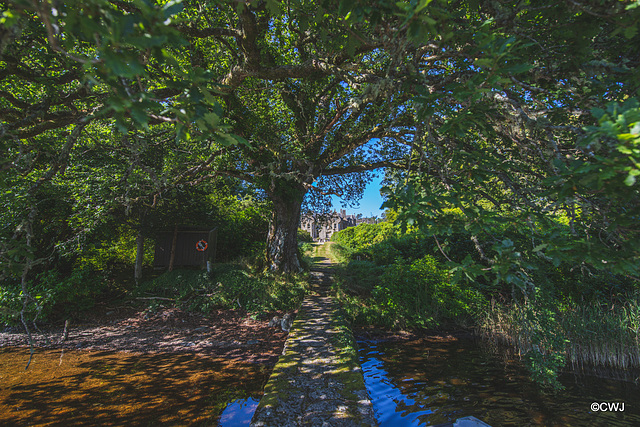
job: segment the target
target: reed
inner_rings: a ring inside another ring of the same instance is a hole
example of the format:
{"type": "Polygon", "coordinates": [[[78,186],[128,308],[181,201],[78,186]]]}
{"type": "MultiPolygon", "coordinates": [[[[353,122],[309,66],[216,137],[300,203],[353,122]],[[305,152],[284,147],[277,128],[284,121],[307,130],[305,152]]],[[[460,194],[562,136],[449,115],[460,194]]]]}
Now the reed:
{"type": "Polygon", "coordinates": [[[576,307],[565,311],[560,318],[561,327],[565,332],[569,340],[566,350],[567,358],[574,368],[578,368],[585,364],[608,366],[627,370],[640,367],[640,302],[631,300],[623,305],[606,307],[598,305],[576,307]]]}
{"type": "Polygon", "coordinates": [[[581,369],[587,366],[602,366],[624,370],[640,368],[640,298],[634,297],[627,300],[624,304],[609,306],[595,304],[569,307],[556,308],[549,324],[542,325],[531,322],[536,316],[535,307],[521,305],[501,306],[492,303],[490,310],[484,314],[479,324],[479,331],[483,337],[512,346],[518,354],[523,355],[534,349],[546,355],[558,350],[562,350],[567,361],[574,369],[581,369]],[[559,341],[548,337],[562,337],[564,349],[553,348],[559,341]],[[541,330],[548,335],[540,334],[541,330]]]}

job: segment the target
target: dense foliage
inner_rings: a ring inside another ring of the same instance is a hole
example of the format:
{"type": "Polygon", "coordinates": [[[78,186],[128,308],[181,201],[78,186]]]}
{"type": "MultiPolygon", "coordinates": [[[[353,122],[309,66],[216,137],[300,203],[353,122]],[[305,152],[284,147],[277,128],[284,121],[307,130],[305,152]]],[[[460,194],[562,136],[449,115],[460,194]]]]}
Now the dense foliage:
{"type": "MultiPolygon", "coordinates": [[[[50,203],[58,208],[45,211],[47,218],[35,221],[34,234],[38,236],[30,245],[40,263],[30,266],[30,273],[23,288],[19,275],[4,275],[1,284],[0,304],[3,308],[0,319],[8,322],[15,321],[23,307],[28,318],[69,317],[92,308],[96,300],[129,297],[136,295],[138,287],[134,278],[134,266],[137,256],[137,235],[144,236],[143,269],[141,280],[158,274],[152,267],[156,239],[159,233],[173,230],[176,225],[218,229],[216,262],[228,262],[239,258],[254,259],[263,251],[267,227],[268,203],[251,194],[250,189],[237,189],[221,184],[168,194],[153,207],[142,204],[132,205],[129,213],[118,202],[111,205],[87,198],[86,192],[77,192],[78,181],[61,178],[51,182],[34,195],[34,199],[40,208],[50,203]],[[29,296],[25,304],[23,295],[25,287],[29,296]],[[82,205],[82,210],[74,209],[82,205]]],[[[17,225],[9,216],[13,211],[8,209],[2,228],[3,235],[8,237],[17,225]]],[[[93,187],[93,196],[109,190],[96,183],[93,187]]],[[[7,191],[3,197],[8,197],[12,194],[7,191]]]]}
{"type": "MultiPolygon", "coordinates": [[[[387,221],[376,225],[364,224],[340,231],[333,236],[332,251],[342,263],[336,284],[338,295],[351,319],[360,324],[397,328],[473,328],[490,338],[505,342],[524,355],[533,377],[542,383],[556,385],[556,375],[568,361],[578,366],[585,364],[602,364],[624,369],[640,366],[639,322],[640,296],[636,282],[627,276],[603,271],[592,271],[564,261],[556,265],[549,259],[539,258],[524,261],[536,266],[530,272],[529,278],[535,286],[533,290],[521,290],[502,274],[486,269],[470,279],[462,270],[482,261],[473,241],[464,233],[445,235],[435,228],[402,227],[400,223],[387,221]]],[[[512,243],[501,246],[505,250],[528,241],[530,234],[504,226],[499,237],[512,243]]],[[[389,212],[388,218],[398,218],[394,212],[389,212]]]]}
{"type": "MultiPolygon", "coordinates": [[[[0,3],[0,262],[3,298],[11,302],[9,313],[35,314],[46,298],[72,299],[62,291],[87,277],[98,278],[125,257],[119,249],[152,237],[155,231],[186,222],[213,222],[223,230],[229,253],[258,251],[257,237],[263,238],[263,260],[271,271],[294,272],[301,270],[297,234],[303,203],[323,207],[331,194],[357,198],[373,169],[387,167],[388,206],[397,210],[402,233],[387,225],[367,229],[367,245],[345,245],[355,258],[384,267],[383,288],[368,285],[377,311],[409,325],[468,317],[489,298],[501,298],[526,309],[538,342],[548,341],[551,354],[558,352],[564,337],[550,337],[558,303],[622,301],[635,289],[640,261],[640,108],[637,101],[640,82],[639,1],[489,1],[467,0],[374,1],[326,0],[203,1],[97,0],[54,2],[15,0],[0,3]],[[392,310],[413,291],[425,304],[392,310]],[[265,206],[269,206],[269,228],[263,232],[265,206]],[[416,282],[406,271],[425,278],[416,282]]],[[[89,294],[101,292],[103,282],[88,286],[89,294]]]]}
{"type": "MultiPolygon", "coordinates": [[[[475,206],[479,197],[503,207],[525,208],[518,219],[523,222],[533,210],[564,209],[573,222],[578,210],[590,218],[585,227],[605,227],[604,245],[624,245],[627,257],[611,256],[612,267],[630,270],[636,255],[628,218],[636,211],[637,144],[634,100],[638,86],[639,9],[636,1],[568,2],[532,2],[427,1],[362,3],[344,0],[231,2],[73,1],[56,4],[17,0],[2,4],[0,91],[3,146],[2,171],[25,176],[28,183],[11,206],[23,205],[21,224],[35,221],[32,193],[71,165],[85,164],[85,177],[106,177],[99,171],[89,173],[96,158],[111,156],[110,150],[86,151],[80,147],[86,138],[113,148],[145,182],[130,198],[163,194],[181,186],[189,186],[221,176],[239,178],[261,189],[273,203],[266,255],[272,270],[289,271],[299,269],[295,235],[302,202],[323,202],[332,192],[348,198],[359,195],[368,178],[365,172],[382,166],[422,171],[408,180],[414,190],[396,194],[416,211],[406,212],[411,221],[425,205],[440,210],[442,202],[475,206]]],[[[27,243],[26,228],[9,242],[12,250],[27,243]]],[[[491,215],[481,210],[473,215],[489,221],[491,215]]],[[[570,248],[583,253],[591,241],[570,248]]],[[[5,185],[16,185],[9,176],[1,178],[5,185]]]]}

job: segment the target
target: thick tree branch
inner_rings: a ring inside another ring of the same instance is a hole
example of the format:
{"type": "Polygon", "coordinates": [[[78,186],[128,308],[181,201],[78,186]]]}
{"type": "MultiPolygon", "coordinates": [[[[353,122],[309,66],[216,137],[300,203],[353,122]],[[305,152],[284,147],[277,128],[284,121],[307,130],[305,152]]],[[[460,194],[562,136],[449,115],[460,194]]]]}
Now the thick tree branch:
{"type": "Polygon", "coordinates": [[[242,32],[232,28],[222,28],[216,27],[200,28],[196,28],[193,26],[180,25],[178,26],[173,26],[180,32],[188,36],[196,38],[219,37],[232,37],[237,38],[242,36],[242,32]]]}
{"type": "Polygon", "coordinates": [[[322,176],[338,175],[375,170],[376,169],[384,168],[407,169],[403,165],[399,163],[402,159],[395,159],[393,160],[387,160],[373,163],[365,164],[360,164],[342,167],[338,167],[326,169],[324,169],[321,173],[322,176]]]}
{"type": "Polygon", "coordinates": [[[258,67],[257,69],[250,70],[244,67],[236,66],[222,79],[221,84],[229,88],[225,89],[221,89],[226,92],[230,92],[242,84],[245,79],[251,77],[266,80],[307,79],[306,80],[323,77],[332,73],[334,69],[330,64],[321,60],[313,59],[299,65],[285,66],[281,66],[265,68],[258,67]]]}
{"type": "Polygon", "coordinates": [[[384,136],[384,129],[378,125],[366,134],[357,138],[356,137],[350,138],[350,142],[344,143],[334,149],[325,151],[320,158],[318,162],[321,168],[324,168],[343,157],[347,154],[364,145],[372,139],[384,136]]]}
{"type": "Polygon", "coordinates": [[[82,76],[75,70],[70,70],[59,76],[44,75],[41,73],[33,70],[15,60],[10,59],[5,55],[4,60],[8,63],[5,68],[0,69],[0,80],[4,80],[7,76],[15,76],[26,81],[33,82],[45,82],[57,85],[62,85],[67,84],[79,79],[82,76]]]}

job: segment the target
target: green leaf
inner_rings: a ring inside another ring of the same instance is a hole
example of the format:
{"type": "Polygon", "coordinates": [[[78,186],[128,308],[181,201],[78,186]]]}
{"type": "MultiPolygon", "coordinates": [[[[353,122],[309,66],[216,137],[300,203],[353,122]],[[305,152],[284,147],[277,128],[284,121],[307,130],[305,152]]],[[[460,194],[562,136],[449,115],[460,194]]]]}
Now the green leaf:
{"type": "Polygon", "coordinates": [[[630,39],[634,37],[637,33],[637,27],[635,26],[630,26],[625,29],[624,34],[627,39],[630,39]]]}
{"type": "Polygon", "coordinates": [[[637,138],[638,136],[637,134],[627,133],[621,133],[617,135],[617,136],[619,140],[629,140],[637,138]]]}
{"type": "Polygon", "coordinates": [[[134,58],[126,58],[120,54],[107,50],[103,54],[104,65],[107,67],[108,71],[117,76],[128,78],[133,78],[139,75],[144,74],[145,70],[138,60],[134,58]]]}
{"type": "Polygon", "coordinates": [[[276,0],[266,0],[266,5],[270,15],[273,16],[278,16],[282,15],[283,12],[281,8],[280,2],[276,0]]]}
{"type": "Polygon", "coordinates": [[[148,123],[149,121],[146,111],[142,108],[141,107],[136,105],[132,108],[130,112],[131,116],[134,120],[134,121],[145,129],[149,129],[148,123]]]}
{"type": "Polygon", "coordinates": [[[494,60],[487,58],[480,58],[474,61],[474,65],[481,67],[488,68],[493,68],[494,64],[494,60]]]}
{"type": "Polygon", "coordinates": [[[165,4],[162,9],[165,19],[170,17],[182,11],[184,6],[183,7],[182,0],[171,0],[165,4]]]}
{"type": "Polygon", "coordinates": [[[220,117],[217,115],[211,112],[204,114],[204,119],[212,129],[217,127],[218,126],[220,121],[220,117]]]}
{"type": "Polygon", "coordinates": [[[152,36],[149,34],[145,34],[144,36],[132,37],[127,38],[127,41],[137,47],[144,49],[160,46],[162,46],[167,43],[168,37],[165,35],[156,36],[152,36]]]}
{"type": "Polygon", "coordinates": [[[231,135],[227,133],[221,132],[217,132],[216,135],[218,136],[217,140],[221,145],[226,146],[230,146],[237,145],[239,141],[231,135]]]}
{"type": "Polygon", "coordinates": [[[550,245],[548,244],[544,243],[546,244],[541,244],[533,248],[533,252],[539,252],[543,249],[544,249],[550,245]]]}
{"type": "MultiPolygon", "coordinates": [[[[432,1],[433,0],[421,0],[415,10],[415,13],[418,13],[427,7],[432,1]]],[[[435,21],[434,22],[435,24],[435,21]]]]}
{"type": "Polygon", "coordinates": [[[591,110],[591,114],[597,118],[599,119],[603,116],[605,115],[605,110],[604,110],[600,108],[592,108],[591,110]]]}
{"type": "Polygon", "coordinates": [[[636,176],[634,176],[639,174],[635,174],[629,173],[627,177],[624,182],[627,186],[633,186],[636,182],[636,176]]]}
{"type": "Polygon", "coordinates": [[[639,7],[640,5],[640,0],[634,0],[634,1],[626,6],[625,10],[631,10],[639,7]]]}

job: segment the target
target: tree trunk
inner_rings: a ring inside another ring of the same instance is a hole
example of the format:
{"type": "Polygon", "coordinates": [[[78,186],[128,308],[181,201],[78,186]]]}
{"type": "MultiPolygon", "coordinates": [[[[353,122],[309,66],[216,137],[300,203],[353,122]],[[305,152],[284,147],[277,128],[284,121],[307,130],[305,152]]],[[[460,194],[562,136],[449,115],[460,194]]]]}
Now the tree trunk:
{"type": "Polygon", "coordinates": [[[139,230],[137,235],[136,242],[137,249],[136,254],[135,267],[134,272],[134,276],[136,283],[142,278],[142,273],[144,254],[144,237],[141,230],[139,230]]]}
{"type": "Polygon", "coordinates": [[[273,202],[273,213],[267,238],[267,259],[269,270],[283,273],[298,272],[302,271],[298,257],[297,230],[299,226],[302,200],[305,193],[304,188],[287,188],[287,191],[270,195],[273,202]]]}

